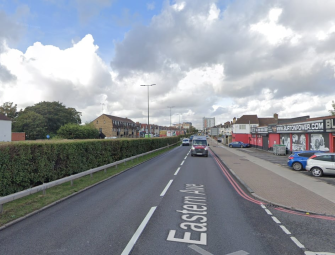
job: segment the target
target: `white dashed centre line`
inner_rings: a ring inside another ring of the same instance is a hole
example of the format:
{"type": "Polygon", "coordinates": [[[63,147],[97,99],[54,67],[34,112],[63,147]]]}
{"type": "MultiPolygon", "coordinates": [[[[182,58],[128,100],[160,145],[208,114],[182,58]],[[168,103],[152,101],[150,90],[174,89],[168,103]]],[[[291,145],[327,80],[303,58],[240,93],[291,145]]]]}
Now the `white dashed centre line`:
{"type": "Polygon", "coordinates": [[[154,212],[157,207],[152,207],[149,211],[148,213],[136,231],[131,239],[128,243],[127,245],[121,254],[122,255],[128,255],[132,249],[142,232],[150,219],[154,212]]]}
{"type": "Polygon", "coordinates": [[[160,196],[164,196],[171,184],[172,184],[173,180],[170,180],[168,184],[167,184],[165,188],[160,195],[160,196]]]}
{"type": "Polygon", "coordinates": [[[181,165],[185,164],[184,163],[184,161],[182,161],[181,165]]]}
{"type": "Polygon", "coordinates": [[[186,155],[184,159],[185,159],[186,161],[187,157],[186,155]]]}
{"type": "Polygon", "coordinates": [[[277,217],[272,216],[272,219],[278,224],[282,223],[276,218],[277,217]]]}
{"type": "Polygon", "coordinates": [[[174,175],[177,175],[180,169],[180,166],[176,171],[174,175]]]}
{"type": "Polygon", "coordinates": [[[280,226],[285,233],[289,235],[292,233],[285,227],[286,226],[281,225],[280,226]]]}
{"type": "Polygon", "coordinates": [[[265,210],[268,215],[272,215],[272,213],[267,209],[265,209],[265,210]]]}
{"type": "Polygon", "coordinates": [[[304,249],[306,247],[298,241],[295,237],[291,237],[291,240],[300,248],[304,249]]]}

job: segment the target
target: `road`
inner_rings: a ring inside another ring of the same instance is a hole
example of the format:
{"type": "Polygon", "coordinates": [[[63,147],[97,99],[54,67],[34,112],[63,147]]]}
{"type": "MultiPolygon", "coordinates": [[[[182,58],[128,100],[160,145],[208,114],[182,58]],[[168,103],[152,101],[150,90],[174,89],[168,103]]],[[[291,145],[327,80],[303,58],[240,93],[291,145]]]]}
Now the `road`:
{"type": "MultiPolygon", "coordinates": [[[[247,255],[304,254],[303,244],[308,250],[308,243],[300,243],[299,237],[305,238],[299,230],[301,226],[307,225],[311,219],[302,216],[295,224],[289,225],[295,219],[285,218],[286,226],[276,217],[286,213],[265,207],[261,202],[250,197],[230,175],[211,152],[208,158],[189,156],[190,146],[176,148],[171,151],[135,167],[115,177],[0,231],[0,254],[144,254],[148,255],[152,254],[229,255],[247,255]]],[[[311,241],[313,249],[319,250],[323,247],[318,246],[318,238],[323,238],[322,234],[311,241]]],[[[327,220],[315,225],[315,229],[325,225],[334,236],[327,220]]],[[[327,245],[327,251],[331,251],[331,245],[327,245]]]]}

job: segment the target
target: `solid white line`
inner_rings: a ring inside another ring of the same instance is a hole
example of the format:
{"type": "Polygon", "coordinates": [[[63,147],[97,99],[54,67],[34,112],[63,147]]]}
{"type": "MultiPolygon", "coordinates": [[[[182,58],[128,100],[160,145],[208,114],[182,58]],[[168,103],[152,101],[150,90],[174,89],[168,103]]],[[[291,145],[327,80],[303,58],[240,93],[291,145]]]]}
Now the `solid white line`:
{"type": "Polygon", "coordinates": [[[261,206],[263,209],[266,209],[266,205],[265,207],[262,203],[261,206]]]}
{"type": "Polygon", "coordinates": [[[298,241],[295,237],[291,237],[291,239],[298,247],[303,249],[304,248],[306,247],[298,241]]]}
{"type": "Polygon", "coordinates": [[[272,219],[278,224],[282,223],[276,218],[277,217],[272,216],[272,219]]]}
{"type": "Polygon", "coordinates": [[[188,157],[183,158],[186,160],[187,158],[188,157]]]}
{"type": "Polygon", "coordinates": [[[157,207],[152,207],[149,211],[148,213],[136,231],[121,254],[122,255],[128,255],[132,249],[142,232],[146,225],[150,219],[154,212],[157,207]]]}
{"type": "Polygon", "coordinates": [[[176,171],[174,175],[177,175],[180,169],[180,166],[176,171]]]}
{"type": "Polygon", "coordinates": [[[167,184],[165,188],[160,195],[160,196],[164,196],[166,192],[170,186],[173,181],[174,180],[170,180],[168,184],[167,184]]]}
{"type": "Polygon", "coordinates": [[[281,225],[280,226],[285,233],[289,235],[292,233],[285,227],[286,226],[281,225]]]}
{"type": "Polygon", "coordinates": [[[184,161],[182,161],[181,165],[185,164],[184,163],[184,161]]]}
{"type": "Polygon", "coordinates": [[[268,215],[272,215],[272,213],[267,209],[264,210],[266,211],[268,215]]]}

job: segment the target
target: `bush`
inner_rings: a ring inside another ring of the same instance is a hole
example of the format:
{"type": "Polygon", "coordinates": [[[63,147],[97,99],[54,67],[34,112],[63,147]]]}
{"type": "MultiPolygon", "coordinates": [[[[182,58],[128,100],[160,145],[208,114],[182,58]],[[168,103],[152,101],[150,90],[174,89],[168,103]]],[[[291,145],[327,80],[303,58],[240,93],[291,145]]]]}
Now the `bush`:
{"type": "Polygon", "coordinates": [[[91,125],[84,125],[82,126],[77,124],[73,124],[69,123],[61,127],[57,132],[58,136],[65,139],[94,139],[99,137],[99,131],[91,125]]]}

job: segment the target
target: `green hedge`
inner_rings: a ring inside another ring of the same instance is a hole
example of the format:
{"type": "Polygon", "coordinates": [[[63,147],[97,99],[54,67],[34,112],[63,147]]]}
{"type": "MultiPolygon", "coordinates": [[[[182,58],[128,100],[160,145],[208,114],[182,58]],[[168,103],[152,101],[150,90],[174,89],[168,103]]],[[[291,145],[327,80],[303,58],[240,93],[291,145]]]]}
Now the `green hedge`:
{"type": "Polygon", "coordinates": [[[146,152],[166,146],[168,144],[172,144],[179,141],[179,137],[170,137],[168,138],[123,139],[107,140],[86,140],[31,142],[11,143],[0,146],[0,196],[4,196],[10,194],[71,175],[114,162],[126,158],[146,152]]]}

